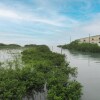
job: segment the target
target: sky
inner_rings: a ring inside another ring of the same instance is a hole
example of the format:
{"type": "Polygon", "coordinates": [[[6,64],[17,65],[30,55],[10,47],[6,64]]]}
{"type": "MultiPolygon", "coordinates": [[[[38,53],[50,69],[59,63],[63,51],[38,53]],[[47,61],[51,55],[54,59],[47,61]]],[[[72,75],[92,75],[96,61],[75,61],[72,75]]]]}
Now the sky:
{"type": "Polygon", "coordinates": [[[5,43],[9,44],[11,43],[15,43],[23,45],[28,44],[43,44],[52,45],[65,44],[70,42],[70,40],[72,41],[80,38],[89,36],[90,33],[91,37],[93,35],[100,35],[100,0],[0,0],[0,43],[5,43]]]}

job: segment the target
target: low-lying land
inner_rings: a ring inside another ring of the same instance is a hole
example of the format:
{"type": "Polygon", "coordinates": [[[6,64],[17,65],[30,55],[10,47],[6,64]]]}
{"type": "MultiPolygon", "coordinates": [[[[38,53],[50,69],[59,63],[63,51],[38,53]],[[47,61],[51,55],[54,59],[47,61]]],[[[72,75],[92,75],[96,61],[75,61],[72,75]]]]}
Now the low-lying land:
{"type": "Polygon", "coordinates": [[[86,52],[99,53],[100,53],[100,46],[96,45],[98,44],[86,43],[79,43],[78,41],[74,41],[69,44],[61,45],[57,47],[60,47],[64,49],[74,50],[79,51],[86,52]]]}
{"type": "Polygon", "coordinates": [[[16,49],[21,48],[21,46],[17,44],[6,44],[0,43],[0,49],[5,49],[9,48],[7,49],[12,48],[10,49],[14,48],[16,49]]]}
{"type": "Polygon", "coordinates": [[[82,87],[80,83],[76,81],[75,76],[76,78],[77,72],[76,68],[74,68],[70,67],[68,63],[66,63],[65,58],[65,56],[57,53],[51,52],[49,48],[47,46],[43,45],[32,46],[31,48],[28,48],[21,53],[22,55],[22,60],[24,64],[22,67],[17,64],[16,63],[15,68],[9,67],[5,68],[1,66],[0,69],[0,99],[3,100],[21,100],[25,97],[30,98],[32,98],[32,100],[36,100],[35,99],[34,95],[36,93],[34,92],[41,93],[45,92],[44,87],[48,90],[46,98],[48,99],[46,100],[79,100],[82,94],[82,87]],[[72,78],[73,77],[75,78],[72,78]]]}

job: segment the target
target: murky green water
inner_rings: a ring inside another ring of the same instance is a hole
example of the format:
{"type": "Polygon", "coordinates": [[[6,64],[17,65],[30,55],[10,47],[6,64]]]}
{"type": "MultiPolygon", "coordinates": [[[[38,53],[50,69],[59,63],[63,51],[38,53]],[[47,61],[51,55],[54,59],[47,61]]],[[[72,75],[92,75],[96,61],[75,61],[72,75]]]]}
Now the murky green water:
{"type": "MultiPolygon", "coordinates": [[[[62,50],[62,53],[66,55],[66,56],[67,61],[69,61],[71,66],[79,68],[78,69],[78,75],[77,80],[82,83],[83,87],[84,85],[83,89],[83,93],[84,95],[82,96],[82,100],[100,100],[100,54],[84,53],[77,52],[73,51],[66,50],[62,50]]],[[[61,53],[61,49],[56,47],[54,47],[53,50],[54,52],[58,52],[61,53]]]]}

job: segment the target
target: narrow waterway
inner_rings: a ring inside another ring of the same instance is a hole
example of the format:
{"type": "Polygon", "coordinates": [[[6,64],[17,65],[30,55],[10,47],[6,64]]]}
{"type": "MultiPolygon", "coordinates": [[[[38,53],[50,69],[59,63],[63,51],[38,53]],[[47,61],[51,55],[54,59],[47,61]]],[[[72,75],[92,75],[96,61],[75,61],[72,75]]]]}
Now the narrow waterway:
{"type": "Polygon", "coordinates": [[[55,47],[53,47],[53,52],[56,52],[61,53],[66,55],[66,59],[70,64],[73,67],[77,67],[78,69],[78,74],[77,79],[81,84],[82,82],[83,88],[83,93],[82,100],[100,100],[100,54],[84,53],[72,51],[66,50],[61,50],[61,48],[55,47]]]}

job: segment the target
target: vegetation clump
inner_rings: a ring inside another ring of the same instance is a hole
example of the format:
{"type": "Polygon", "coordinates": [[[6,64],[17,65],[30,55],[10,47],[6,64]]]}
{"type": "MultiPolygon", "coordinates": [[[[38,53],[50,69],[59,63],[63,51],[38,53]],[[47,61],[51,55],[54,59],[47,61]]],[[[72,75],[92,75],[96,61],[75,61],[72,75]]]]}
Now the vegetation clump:
{"type": "Polygon", "coordinates": [[[47,93],[46,99],[49,100],[79,100],[82,94],[82,87],[80,83],[75,80],[75,78],[77,74],[77,69],[75,68],[70,67],[68,63],[66,63],[64,55],[58,54],[50,51],[48,47],[44,45],[38,45],[31,48],[27,49],[22,52],[22,60],[24,64],[24,65],[22,68],[17,66],[15,69],[11,68],[0,68],[0,99],[3,100],[21,100],[25,97],[30,98],[32,98],[32,100],[35,100],[35,98],[34,94],[37,93],[41,93],[45,92],[44,87],[46,87],[47,93]],[[73,76],[74,78],[74,79],[72,78],[73,76]]]}
{"type": "Polygon", "coordinates": [[[17,48],[15,49],[20,48],[21,48],[21,46],[17,44],[6,44],[0,43],[0,49],[3,49],[12,48],[10,49],[15,48],[13,49],[17,48]]]}
{"type": "Polygon", "coordinates": [[[58,46],[64,49],[75,50],[85,52],[89,52],[96,53],[100,53],[100,46],[96,45],[98,44],[88,43],[79,43],[79,41],[74,41],[69,44],[67,44],[60,46],[62,45],[58,46]]]}

